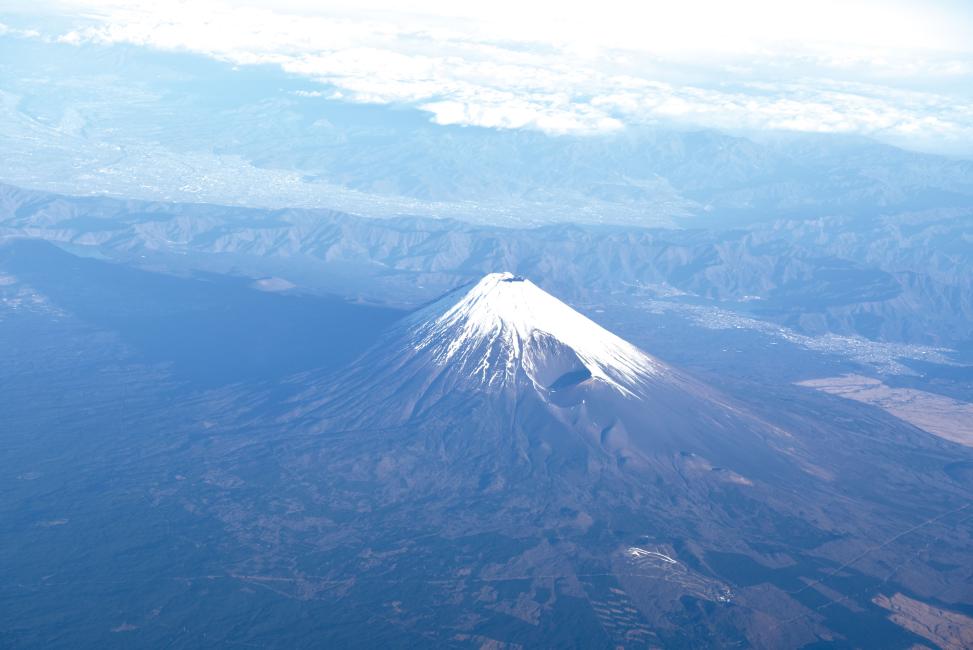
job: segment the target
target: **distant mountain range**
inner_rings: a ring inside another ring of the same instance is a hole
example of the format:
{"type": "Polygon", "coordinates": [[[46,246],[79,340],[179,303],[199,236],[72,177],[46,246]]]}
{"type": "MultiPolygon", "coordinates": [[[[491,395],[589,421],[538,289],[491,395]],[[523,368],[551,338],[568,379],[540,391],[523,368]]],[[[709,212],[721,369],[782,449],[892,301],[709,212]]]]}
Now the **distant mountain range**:
{"type": "Polygon", "coordinates": [[[833,333],[858,335],[869,339],[968,347],[973,336],[973,209],[951,208],[875,216],[780,220],[744,229],[655,229],[562,225],[515,229],[472,225],[449,220],[402,218],[379,220],[320,210],[263,210],[204,205],[75,198],[0,186],[0,236],[41,238],[79,251],[169,272],[209,271],[281,279],[298,290],[319,291],[410,307],[432,299],[451,288],[501,267],[534,278],[540,285],[582,302],[594,294],[624,303],[654,297],[713,304],[814,335],[833,333]]]}
{"type": "MultiPolygon", "coordinates": [[[[268,146],[261,164],[284,168],[317,169],[321,178],[338,178],[343,185],[368,194],[398,196],[455,206],[444,215],[478,221],[478,207],[463,215],[461,203],[485,207],[487,215],[502,208],[511,216],[487,218],[501,225],[562,221],[636,225],[736,226],[782,219],[837,215],[858,217],[910,210],[973,207],[973,162],[905,151],[861,138],[803,135],[768,137],[758,140],[711,131],[635,131],[611,137],[552,137],[541,134],[433,127],[375,132],[331,126],[335,138],[312,148],[284,151],[268,146]]],[[[431,214],[420,205],[415,214],[431,214]]]]}

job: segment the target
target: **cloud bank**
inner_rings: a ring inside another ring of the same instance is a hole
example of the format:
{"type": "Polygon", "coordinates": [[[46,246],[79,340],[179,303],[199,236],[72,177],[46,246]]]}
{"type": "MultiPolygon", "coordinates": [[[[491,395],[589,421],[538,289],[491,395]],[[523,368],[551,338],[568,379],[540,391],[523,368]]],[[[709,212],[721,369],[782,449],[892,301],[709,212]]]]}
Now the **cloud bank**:
{"type": "Polygon", "coordinates": [[[379,2],[352,10],[328,3],[133,2],[87,1],[58,5],[61,12],[78,17],[79,27],[55,35],[60,41],[81,46],[123,44],[197,53],[237,65],[272,64],[309,80],[308,92],[355,102],[411,105],[429,112],[434,123],[509,129],[535,129],[554,134],[604,133],[635,125],[679,124],[745,131],[774,130],[858,134],[917,149],[973,155],[973,54],[968,37],[973,20],[963,5],[848,2],[785,3],[754,0],[732,3],[689,1],[676,8],[652,2],[635,11],[613,0],[580,9],[542,2],[524,8],[507,1],[476,10],[452,3],[420,2],[407,15],[379,2]]]}

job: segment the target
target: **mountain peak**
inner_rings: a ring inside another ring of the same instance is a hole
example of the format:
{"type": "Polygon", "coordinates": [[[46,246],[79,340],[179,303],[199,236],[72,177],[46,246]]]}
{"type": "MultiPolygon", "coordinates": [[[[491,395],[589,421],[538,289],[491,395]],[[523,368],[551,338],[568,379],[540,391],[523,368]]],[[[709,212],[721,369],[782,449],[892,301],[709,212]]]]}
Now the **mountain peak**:
{"type": "Polygon", "coordinates": [[[556,390],[588,380],[605,383],[627,395],[635,392],[645,378],[660,372],[662,365],[634,346],[618,337],[521,276],[510,273],[492,273],[485,276],[457,300],[453,294],[420,313],[413,331],[413,347],[417,353],[429,354],[437,365],[460,370],[485,386],[498,387],[510,384],[521,372],[538,388],[556,390]]]}

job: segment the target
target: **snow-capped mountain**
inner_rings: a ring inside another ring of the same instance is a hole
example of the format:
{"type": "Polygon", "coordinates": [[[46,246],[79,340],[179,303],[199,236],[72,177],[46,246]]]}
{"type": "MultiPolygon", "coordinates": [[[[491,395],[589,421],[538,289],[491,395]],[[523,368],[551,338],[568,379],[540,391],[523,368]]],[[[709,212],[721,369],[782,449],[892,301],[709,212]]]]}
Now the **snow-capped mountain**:
{"type": "Polygon", "coordinates": [[[492,273],[480,280],[457,301],[453,293],[413,317],[411,329],[415,353],[454,373],[468,376],[474,385],[485,389],[506,387],[526,377],[538,390],[553,391],[586,381],[601,382],[625,394],[633,395],[648,378],[662,371],[662,365],[634,346],[608,331],[533,284],[530,280],[508,273],[492,273]]]}
{"type": "Polygon", "coordinates": [[[745,482],[747,476],[779,469],[782,456],[774,451],[785,435],[741,409],[719,393],[616,336],[528,280],[510,273],[491,273],[474,284],[459,288],[410,315],[387,332],[383,340],[350,366],[306,382],[286,418],[303,417],[314,430],[367,430],[411,428],[423,436],[449,436],[465,454],[481,453],[495,457],[498,449],[513,446],[521,451],[501,471],[511,470],[526,457],[568,454],[591,465],[642,467],[691,463],[694,468],[722,468],[714,477],[745,482]]]}

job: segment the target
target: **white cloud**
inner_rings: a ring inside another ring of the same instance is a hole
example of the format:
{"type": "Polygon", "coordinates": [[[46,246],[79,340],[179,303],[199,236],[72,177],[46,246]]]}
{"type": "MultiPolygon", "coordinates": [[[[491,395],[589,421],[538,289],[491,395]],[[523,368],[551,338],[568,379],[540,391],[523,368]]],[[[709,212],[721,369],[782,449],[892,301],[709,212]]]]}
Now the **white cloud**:
{"type": "Polygon", "coordinates": [[[42,34],[36,30],[31,29],[25,30],[12,27],[4,23],[0,22],[0,36],[10,36],[29,39],[39,39],[43,38],[42,34]]]}
{"type": "Polygon", "coordinates": [[[93,22],[61,35],[65,43],[125,43],[170,50],[187,50],[241,65],[268,63],[331,86],[327,96],[358,102],[411,104],[429,112],[435,122],[501,128],[531,128],[553,133],[613,131],[627,124],[674,122],[733,129],[778,129],[866,134],[907,146],[968,152],[973,137],[973,46],[968,38],[971,12],[949,10],[951,6],[856,0],[784,3],[768,1],[645,3],[633,11],[631,3],[609,0],[594,4],[499,2],[470,4],[421,0],[405,15],[393,3],[374,0],[352,11],[329,2],[252,2],[235,6],[222,2],[114,2],[110,0],[84,0],[69,4],[93,22]]]}

